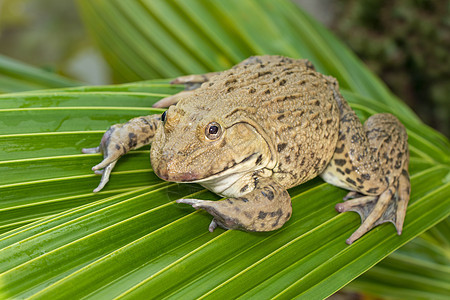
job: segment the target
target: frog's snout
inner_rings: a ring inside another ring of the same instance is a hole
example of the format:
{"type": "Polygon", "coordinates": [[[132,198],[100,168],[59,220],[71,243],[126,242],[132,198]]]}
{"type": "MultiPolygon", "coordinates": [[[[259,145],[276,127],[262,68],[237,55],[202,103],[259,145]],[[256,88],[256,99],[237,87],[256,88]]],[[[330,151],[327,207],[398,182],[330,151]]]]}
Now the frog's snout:
{"type": "Polygon", "coordinates": [[[183,172],[171,170],[171,169],[175,169],[170,167],[166,161],[161,161],[154,166],[153,167],[154,171],[157,176],[162,179],[167,181],[176,182],[189,182],[194,181],[199,179],[199,175],[196,173],[188,171],[189,172],[183,172]]]}

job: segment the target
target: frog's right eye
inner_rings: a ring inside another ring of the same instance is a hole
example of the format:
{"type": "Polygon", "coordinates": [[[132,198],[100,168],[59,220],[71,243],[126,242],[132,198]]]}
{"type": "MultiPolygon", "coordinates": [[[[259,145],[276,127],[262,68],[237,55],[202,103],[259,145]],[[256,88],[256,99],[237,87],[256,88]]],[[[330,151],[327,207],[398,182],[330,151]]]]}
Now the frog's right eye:
{"type": "Polygon", "coordinates": [[[165,111],[161,116],[161,120],[164,124],[167,118],[167,111],[165,111]]]}

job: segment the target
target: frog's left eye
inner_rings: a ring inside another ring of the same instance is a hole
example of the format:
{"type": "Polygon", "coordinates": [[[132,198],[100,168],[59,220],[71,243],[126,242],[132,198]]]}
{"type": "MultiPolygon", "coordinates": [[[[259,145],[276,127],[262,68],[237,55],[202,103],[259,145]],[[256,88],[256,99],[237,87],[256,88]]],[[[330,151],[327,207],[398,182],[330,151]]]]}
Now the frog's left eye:
{"type": "Polygon", "coordinates": [[[212,122],[208,124],[205,129],[205,133],[206,137],[210,140],[214,140],[219,138],[221,136],[222,132],[222,130],[220,124],[216,122],[212,122]]]}

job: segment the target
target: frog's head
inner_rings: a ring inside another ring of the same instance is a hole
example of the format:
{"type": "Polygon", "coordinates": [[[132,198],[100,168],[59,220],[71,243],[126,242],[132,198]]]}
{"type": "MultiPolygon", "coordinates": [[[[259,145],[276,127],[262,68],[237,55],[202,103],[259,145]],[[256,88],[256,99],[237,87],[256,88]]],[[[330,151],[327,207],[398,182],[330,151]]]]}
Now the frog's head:
{"type": "Polygon", "coordinates": [[[151,158],[152,166],[156,174],[164,180],[178,182],[202,182],[235,178],[239,174],[245,174],[265,167],[271,160],[271,152],[264,136],[251,120],[232,120],[210,107],[206,108],[202,105],[196,106],[192,104],[184,105],[180,102],[177,106],[171,106],[162,116],[162,126],[157,132],[151,150],[151,158]]]}

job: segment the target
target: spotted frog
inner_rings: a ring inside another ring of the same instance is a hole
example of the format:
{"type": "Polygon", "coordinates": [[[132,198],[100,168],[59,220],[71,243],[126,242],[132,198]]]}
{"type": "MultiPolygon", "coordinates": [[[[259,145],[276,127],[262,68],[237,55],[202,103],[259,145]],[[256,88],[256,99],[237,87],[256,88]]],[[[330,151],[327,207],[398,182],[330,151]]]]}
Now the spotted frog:
{"type": "Polygon", "coordinates": [[[217,227],[250,231],[270,231],[280,228],[292,215],[291,199],[287,190],[319,175],[324,181],[350,191],[336,207],[338,212],[355,211],[361,216],[362,224],[346,241],[350,244],[374,227],[385,222],[392,222],[400,235],[411,191],[408,170],[409,153],[405,128],[394,115],[382,113],[371,116],[363,125],[341,95],[335,78],[318,73],[309,61],[276,56],[260,56],[250,58],[224,72],[180,77],[174,82],[188,85],[189,89],[160,101],[155,106],[171,106],[163,114],[137,117],[124,124],[113,125],[104,135],[99,147],[83,149],[84,153],[103,153],[104,159],[92,169],[102,176],[100,184],[94,191],[99,191],[104,187],[117,160],[129,151],[151,143],[151,163],[154,171],[161,179],[176,182],[195,182],[227,199],[219,201],[181,199],[176,202],[192,205],[195,209],[203,209],[214,216],[208,230],[213,231],[217,227]]]}

